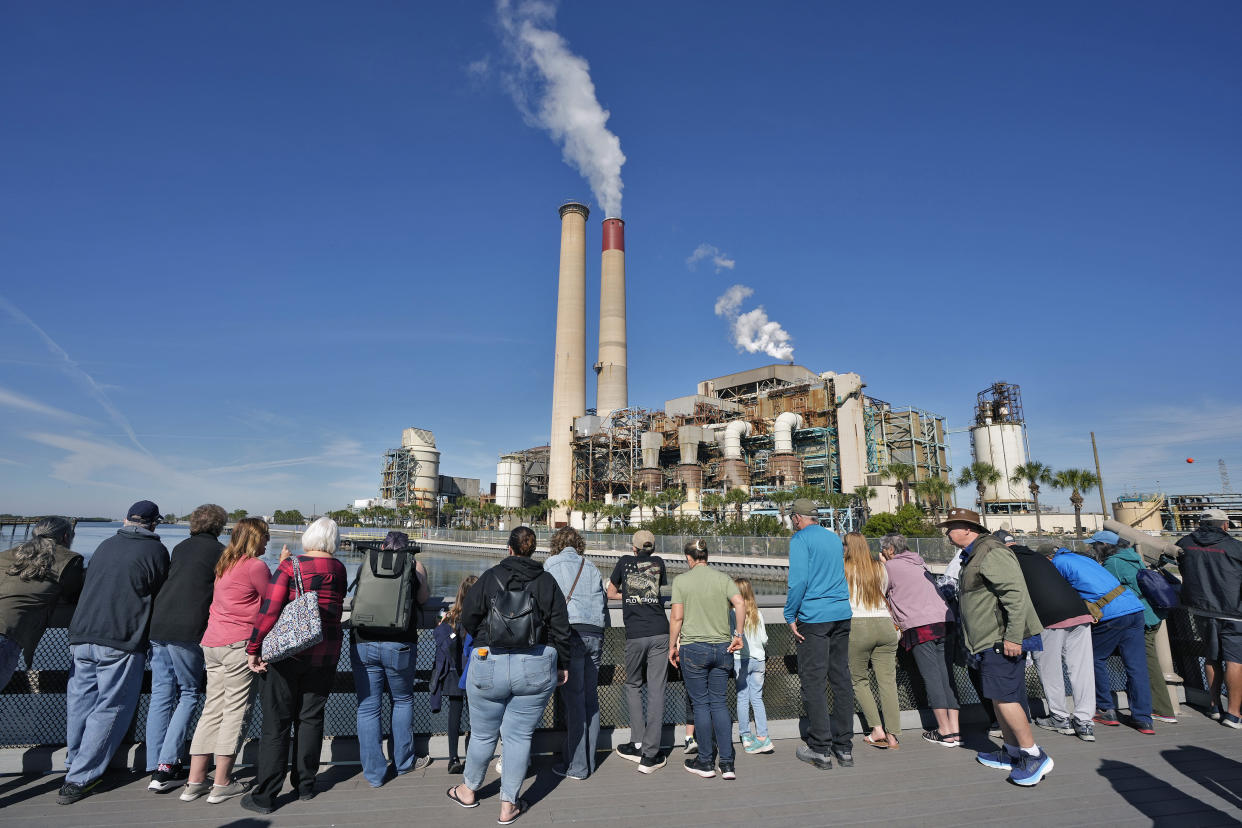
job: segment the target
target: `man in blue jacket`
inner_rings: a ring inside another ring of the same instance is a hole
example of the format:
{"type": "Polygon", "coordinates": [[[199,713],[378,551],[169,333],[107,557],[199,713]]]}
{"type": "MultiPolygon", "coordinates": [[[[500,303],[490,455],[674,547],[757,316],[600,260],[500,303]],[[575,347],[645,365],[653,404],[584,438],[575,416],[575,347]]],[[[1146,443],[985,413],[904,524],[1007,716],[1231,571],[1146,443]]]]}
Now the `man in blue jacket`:
{"type": "Polygon", "coordinates": [[[848,664],[848,648],[851,614],[848,586],[844,574],[843,546],[839,537],[818,524],[818,509],[811,500],[803,498],[794,502],[792,519],[796,533],[790,540],[787,598],[783,612],[796,642],[801,694],[808,721],[806,744],[796,749],[797,758],[824,770],[832,768],[831,756],[835,755],[842,768],[852,766],[852,726],[854,695],[848,664]],[[826,697],[826,687],[829,682],[833,692],[833,707],[830,718],[826,697]]]}
{"type": "Polygon", "coordinates": [[[1092,638],[1097,707],[1094,722],[1108,726],[1118,726],[1107,663],[1107,659],[1115,650],[1120,654],[1127,677],[1126,688],[1129,701],[1132,726],[1142,734],[1154,735],[1151,692],[1147,669],[1143,607],[1139,600],[1095,560],[1060,547],[1052,558],[1054,566],[1087,603],[1098,608],[1101,617],[1092,627],[1092,638]]]}

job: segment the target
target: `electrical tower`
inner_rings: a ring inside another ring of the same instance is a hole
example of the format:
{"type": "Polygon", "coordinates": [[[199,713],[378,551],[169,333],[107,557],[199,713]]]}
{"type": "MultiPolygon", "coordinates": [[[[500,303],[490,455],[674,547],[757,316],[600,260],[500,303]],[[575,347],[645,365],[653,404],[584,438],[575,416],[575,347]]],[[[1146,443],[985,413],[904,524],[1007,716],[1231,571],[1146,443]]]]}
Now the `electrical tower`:
{"type": "Polygon", "coordinates": [[[1225,461],[1224,462],[1223,458],[1218,460],[1218,467],[1221,484],[1221,491],[1224,493],[1231,493],[1232,491],[1231,485],[1225,461]]]}

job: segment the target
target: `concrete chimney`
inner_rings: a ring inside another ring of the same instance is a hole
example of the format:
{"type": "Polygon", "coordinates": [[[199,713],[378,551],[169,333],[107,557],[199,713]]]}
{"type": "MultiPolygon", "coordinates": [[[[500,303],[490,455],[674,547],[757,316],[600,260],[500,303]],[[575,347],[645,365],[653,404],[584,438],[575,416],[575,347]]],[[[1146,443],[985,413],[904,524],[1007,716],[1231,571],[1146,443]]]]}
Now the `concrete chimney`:
{"type": "Polygon", "coordinates": [[[599,356],[594,368],[597,374],[597,415],[606,419],[612,411],[628,407],[626,304],[624,223],[620,218],[608,218],[603,222],[599,330],[599,356]]]}
{"type": "MultiPolygon", "coordinates": [[[[585,230],[589,210],[584,204],[569,201],[560,207],[561,235],[553,383],[553,397],[548,474],[548,498],[564,503],[572,497],[572,444],[574,419],[585,414],[585,230]]],[[[553,521],[566,521],[569,510],[563,507],[553,511],[553,521]]]]}

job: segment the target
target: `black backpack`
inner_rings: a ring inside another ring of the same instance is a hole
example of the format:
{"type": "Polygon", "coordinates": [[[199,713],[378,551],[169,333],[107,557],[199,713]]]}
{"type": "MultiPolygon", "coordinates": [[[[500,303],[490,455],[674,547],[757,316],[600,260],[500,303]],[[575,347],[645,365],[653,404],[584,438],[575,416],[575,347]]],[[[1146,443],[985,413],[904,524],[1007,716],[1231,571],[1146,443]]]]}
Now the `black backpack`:
{"type": "Polygon", "coordinates": [[[527,649],[538,644],[543,634],[543,621],[536,606],[533,594],[525,587],[508,590],[495,574],[491,573],[500,589],[491,599],[485,623],[487,632],[488,646],[500,649],[527,649]]]}

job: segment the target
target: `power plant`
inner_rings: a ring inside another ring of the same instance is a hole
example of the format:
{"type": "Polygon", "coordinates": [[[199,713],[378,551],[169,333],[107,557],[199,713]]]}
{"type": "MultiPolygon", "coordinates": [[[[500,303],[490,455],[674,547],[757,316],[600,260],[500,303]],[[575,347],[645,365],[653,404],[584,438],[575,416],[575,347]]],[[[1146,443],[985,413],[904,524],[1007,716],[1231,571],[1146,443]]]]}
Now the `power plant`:
{"type": "Polygon", "coordinates": [[[585,391],[585,254],[588,207],[573,200],[562,205],[550,444],[502,455],[497,467],[496,503],[505,508],[519,508],[549,497],[563,505],[553,513],[555,523],[585,520],[566,509],[567,502],[624,502],[639,490],[653,492],[676,486],[685,492],[678,513],[699,514],[702,493],[742,488],[761,509],[766,492],[803,485],[852,494],[862,485],[873,489],[868,506],[875,511],[897,508],[897,483],[881,474],[889,464],[908,464],[914,471],[907,485],[935,476],[948,481],[950,466],[943,418],[912,406],[898,407],[865,392],[866,386],[858,373],[817,372],[798,365],[775,364],[698,382],[695,393],[667,400],[662,411],[629,405],[627,380],[625,225],[618,217],[603,221],[596,406],[588,410],[585,391]]]}
{"type": "Polygon", "coordinates": [[[997,382],[977,394],[973,423],[970,432],[973,458],[977,462],[990,464],[1001,474],[997,482],[984,487],[981,513],[994,514],[1025,514],[1033,508],[1032,498],[1026,482],[1012,483],[1011,479],[1016,468],[1028,462],[1028,444],[1019,385],[997,382]]]}

